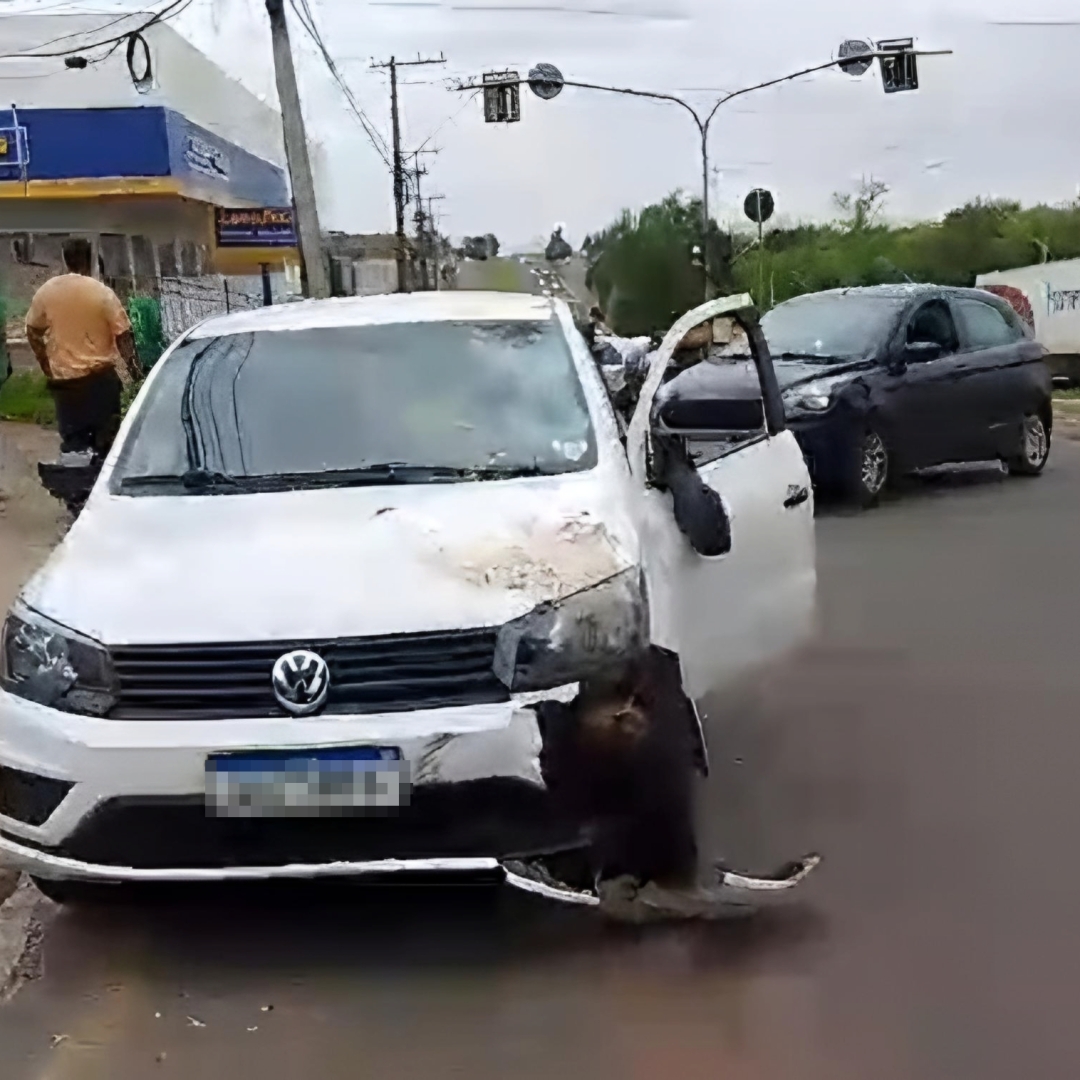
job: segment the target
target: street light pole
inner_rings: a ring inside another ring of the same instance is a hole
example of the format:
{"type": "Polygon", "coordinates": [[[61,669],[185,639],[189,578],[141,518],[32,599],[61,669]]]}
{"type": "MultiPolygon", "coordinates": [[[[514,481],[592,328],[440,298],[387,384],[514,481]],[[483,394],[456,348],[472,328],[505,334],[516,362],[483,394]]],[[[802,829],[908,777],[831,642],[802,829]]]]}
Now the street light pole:
{"type": "MultiPolygon", "coordinates": [[[[835,67],[850,68],[854,60],[866,62],[867,68],[874,59],[896,61],[898,54],[896,50],[872,50],[867,48],[855,57],[848,55],[737,90],[721,96],[704,117],[688,102],[673,94],[568,80],[548,65],[539,65],[550,69],[543,77],[544,82],[558,76],[558,90],[565,86],[669,102],[679,105],[690,114],[699,131],[702,172],[702,249],[705,268],[706,300],[711,287],[708,271],[709,195],[708,164],[708,138],[710,125],[721,107],[736,98],[835,67]]],[[[906,49],[903,56],[928,56],[951,55],[953,50],[940,50],[926,51],[906,49]]],[[[484,84],[460,84],[451,88],[456,91],[485,90],[484,84]]],[[[519,79],[503,79],[502,85],[519,85],[530,80],[519,79]]]]}

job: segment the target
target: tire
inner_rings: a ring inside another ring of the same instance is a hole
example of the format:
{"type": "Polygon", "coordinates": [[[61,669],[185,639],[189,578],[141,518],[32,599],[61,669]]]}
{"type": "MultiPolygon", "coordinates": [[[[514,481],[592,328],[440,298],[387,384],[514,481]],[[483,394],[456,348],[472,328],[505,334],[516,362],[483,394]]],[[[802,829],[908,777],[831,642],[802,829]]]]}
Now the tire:
{"type": "Polygon", "coordinates": [[[94,882],[49,879],[32,876],[32,880],[39,892],[55,903],[63,905],[99,905],[121,901],[130,895],[129,890],[119,885],[94,882]]]}
{"type": "Polygon", "coordinates": [[[847,501],[862,508],[868,508],[874,506],[890,481],[891,461],[889,453],[881,434],[872,428],[868,428],[856,446],[852,459],[845,494],[847,501]]]}
{"type": "Polygon", "coordinates": [[[1042,414],[1034,413],[1023,417],[1023,432],[1020,451],[1006,462],[1010,474],[1016,476],[1037,476],[1041,474],[1049,457],[1051,440],[1050,430],[1042,414]]]}

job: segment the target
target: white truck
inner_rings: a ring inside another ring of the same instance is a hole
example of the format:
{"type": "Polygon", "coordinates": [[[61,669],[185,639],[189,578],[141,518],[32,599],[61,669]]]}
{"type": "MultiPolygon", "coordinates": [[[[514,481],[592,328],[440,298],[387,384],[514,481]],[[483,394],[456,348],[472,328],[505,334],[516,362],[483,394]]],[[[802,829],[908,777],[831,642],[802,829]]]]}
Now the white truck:
{"type": "Polygon", "coordinates": [[[1080,385],[1080,258],[1044,263],[981,275],[976,279],[976,286],[996,294],[1007,300],[1032,329],[1036,339],[1050,352],[1047,361],[1057,384],[1080,385]]]}

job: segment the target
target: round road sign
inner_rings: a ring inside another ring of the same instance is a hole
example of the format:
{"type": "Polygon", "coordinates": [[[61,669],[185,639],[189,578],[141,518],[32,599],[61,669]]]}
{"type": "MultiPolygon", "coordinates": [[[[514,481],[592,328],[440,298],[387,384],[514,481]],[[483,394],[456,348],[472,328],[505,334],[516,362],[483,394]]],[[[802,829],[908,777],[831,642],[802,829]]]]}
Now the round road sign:
{"type": "Polygon", "coordinates": [[[557,96],[563,88],[564,78],[558,68],[551,64],[541,63],[530,69],[528,76],[528,83],[534,94],[544,100],[550,100],[557,96]]]}
{"type": "Polygon", "coordinates": [[[860,76],[866,72],[872,64],[872,58],[865,55],[873,52],[871,45],[865,41],[857,40],[845,40],[839,48],[839,56],[841,60],[848,57],[853,57],[849,62],[838,64],[842,71],[853,76],[860,76]]]}
{"type": "Polygon", "coordinates": [[[770,219],[775,210],[775,204],[773,194],[767,190],[758,188],[750,192],[744,202],[744,213],[752,221],[760,224],[770,219]]]}

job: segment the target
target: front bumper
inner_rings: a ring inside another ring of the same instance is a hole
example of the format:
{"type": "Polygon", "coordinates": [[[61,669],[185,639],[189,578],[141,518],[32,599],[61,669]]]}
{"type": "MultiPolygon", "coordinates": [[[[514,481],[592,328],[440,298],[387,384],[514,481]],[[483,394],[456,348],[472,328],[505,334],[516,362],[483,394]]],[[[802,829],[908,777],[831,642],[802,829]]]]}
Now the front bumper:
{"type": "Polygon", "coordinates": [[[835,407],[823,413],[795,413],[787,415],[786,424],[795,436],[803,455],[815,487],[834,487],[842,483],[850,473],[857,442],[854,425],[848,415],[835,407]]]}
{"type": "MultiPolygon", "coordinates": [[[[59,803],[37,823],[0,811],[0,859],[41,877],[121,881],[216,880],[396,873],[403,870],[469,872],[498,870],[501,860],[582,846],[582,825],[559,813],[548,796],[540,764],[542,743],[533,694],[502,703],[381,715],[199,721],[124,721],[95,719],[51,710],[0,691],[0,769],[61,782],[59,803]],[[247,820],[214,817],[205,813],[205,768],[209,755],[225,752],[364,746],[398,746],[411,771],[412,799],[398,814],[247,820]]],[[[578,688],[571,686],[540,695],[546,700],[572,699],[578,688]]]]}

